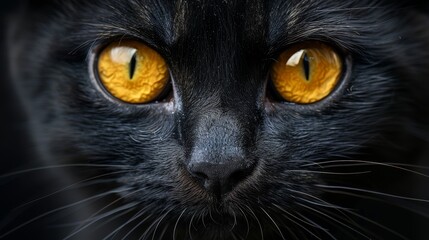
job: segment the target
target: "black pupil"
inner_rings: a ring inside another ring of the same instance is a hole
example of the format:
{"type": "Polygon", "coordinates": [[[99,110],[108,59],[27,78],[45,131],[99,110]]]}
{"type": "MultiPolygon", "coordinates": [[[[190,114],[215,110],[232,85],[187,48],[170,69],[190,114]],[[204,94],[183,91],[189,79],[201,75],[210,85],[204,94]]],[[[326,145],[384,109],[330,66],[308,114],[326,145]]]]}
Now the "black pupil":
{"type": "Polygon", "coordinates": [[[137,62],[137,53],[134,53],[130,61],[130,65],[129,72],[130,79],[132,79],[135,73],[136,66],[137,62]]]}
{"type": "Polygon", "coordinates": [[[303,66],[305,75],[307,82],[310,78],[310,65],[309,58],[307,54],[308,53],[305,53],[303,59],[303,66]]]}

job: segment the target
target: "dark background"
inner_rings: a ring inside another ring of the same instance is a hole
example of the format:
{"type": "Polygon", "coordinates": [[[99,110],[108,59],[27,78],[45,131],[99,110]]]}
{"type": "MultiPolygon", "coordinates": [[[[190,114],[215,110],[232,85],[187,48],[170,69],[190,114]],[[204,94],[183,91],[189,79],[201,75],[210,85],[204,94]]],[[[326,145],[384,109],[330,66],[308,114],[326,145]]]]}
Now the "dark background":
{"type": "Polygon", "coordinates": [[[0,150],[1,162],[0,173],[5,173],[22,165],[30,154],[30,144],[26,135],[25,118],[21,109],[21,105],[13,89],[9,74],[7,56],[6,45],[7,18],[11,11],[17,8],[22,3],[15,1],[1,1],[0,6],[0,27],[1,31],[0,46],[1,50],[0,53],[0,71],[2,74],[0,84],[0,134],[0,150]]]}
{"type": "Polygon", "coordinates": [[[25,168],[32,164],[37,164],[29,161],[33,155],[29,138],[26,132],[26,118],[21,108],[20,102],[13,89],[13,84],[10,80],[8,69],[6,35],[7,37],[7,18],[11,12],[19,6],[22,2],[12,1],[0,1],[0,70],[1,74],[0,81],[0,229],[5,220],[5,216],[13,210],[14,203],[17,199],[24,198],[24,192],[29,190],[17,191],[27,179],[23,178],[5,178],[1,175],[25,168]]]}

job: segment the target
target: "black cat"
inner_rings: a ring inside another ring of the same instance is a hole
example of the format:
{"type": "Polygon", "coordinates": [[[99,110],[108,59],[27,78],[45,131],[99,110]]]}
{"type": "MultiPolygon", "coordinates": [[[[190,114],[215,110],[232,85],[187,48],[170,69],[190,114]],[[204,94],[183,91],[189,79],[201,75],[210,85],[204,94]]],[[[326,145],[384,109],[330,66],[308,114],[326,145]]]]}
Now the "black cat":
{"type": "Polygon", "coordinates": [[[340,239],[426,239],[429,233],[428,151],[429,131],[429,19],[424,2],[306,0],[300,1],[209,1],[165,0],[77,1],[26,2],[8,17],[6,41],[7,57],[12,81],[29,119],[28,129],[34,141],[35,153],[31,152],[19,171],[7,170],[0,178],[3,197],[8,196],[0,223],[0,239],[340,239]]]}

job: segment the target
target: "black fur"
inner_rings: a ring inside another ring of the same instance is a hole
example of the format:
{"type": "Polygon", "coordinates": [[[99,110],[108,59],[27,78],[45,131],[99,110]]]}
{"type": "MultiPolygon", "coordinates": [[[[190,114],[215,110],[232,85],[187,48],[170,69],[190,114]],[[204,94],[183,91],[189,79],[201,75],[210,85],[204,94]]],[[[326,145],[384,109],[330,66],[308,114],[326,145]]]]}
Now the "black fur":
{"type": "MultiPolygon", "coordinates": [[[[428,17],[417,3],[398,4],[391,1],[286,1],[282,0],[260,1],[156,1],[79,1],[43,3],[31,2],[9,19],[9,50],[12,78],[27,110],[41,162],[47,166],[74,164],[68,167],[57,167],[50,173],[43,172],[44,178],[60,178],[60,186],[74,186],[57,193],[58,188],[45,186],[39,195],[55,194],[29,204],[16,220],[12,219],[13,212],[6,216],[5,226],[0,229],[0,238],[16,238],[29,235],[50,238],[101,239],[107,236],[112,238],[181,239],[423,239],[427,236],[428,204],[427,177],[400,168],[428,171],[418,167],[429,164],[427,151],[429,127],[428,112],[429,40],[428,17]],[[94,56],[108,43],[122,39],[133,39],[148,43],[168,61],[173,81],[174,96],[168,101],[143,105],[126,104],[107,97],[99,90],[91,77],[94,56]],[[308,41],[322,41],[337,49],[345,60],[344,86],[324,101],[306,106],[267,100],[266,86],[273,59],[290,45],[308,41]],[[225,196],[208,193],[186,170],[190,162],[205,158],[217,163],[235,158],[252,167],[250,174],[225,196]],[[54,202],[60,209],[52,213],[48,202],[54,202]],[[39,216],[44,217],[22,226],[20,225],[39,216]],[[361,174],[345,175],[344,173],[366,172],[361,174]],[[88,198],[95,201],[78,202],[88,198]],[[45,226],[55,226],[53,231],[45,226]]],[[[30,180],[25,187],[34,187],[30,180]]]]}

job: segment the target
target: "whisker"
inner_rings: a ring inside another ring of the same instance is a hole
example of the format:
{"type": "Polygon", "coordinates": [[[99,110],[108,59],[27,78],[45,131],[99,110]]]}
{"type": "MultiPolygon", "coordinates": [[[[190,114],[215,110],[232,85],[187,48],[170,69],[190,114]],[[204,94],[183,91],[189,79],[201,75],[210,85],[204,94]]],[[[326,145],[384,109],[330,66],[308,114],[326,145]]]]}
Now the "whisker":
{"type": "Polygon", "coordinates": [[[19,229],[40,219],[49,215],[60,211],[68,208],[73,207],[78,205],[92,200],[96,200],[101,198],[118,192],[118,190],[114,190],[106,192],[93,196],[87,198],[71,204],[51,210],[38,216],[31,219],[23,223],[16,227],[1,235],[0,234],[0,238],[3,238],[14,232],[19,229]]]}
{"type": "MultiPolygon", "coordinates": [[[[83,230],[102,219],[98,217],[101,212],[126,197],[134,194],[140,191],[142,191],[142,189],[138,189],[136,190],[131,192],[126,194],[127,195],[122,196],[108,204],[90,216],[87,221],[91,221],[84,226],[79,226],[74,230],[72,231],[76,232],[73,234],[73,233],[63,240],[65,240],[69,238],[79,232],[83,230]],[[96,216],[97,216],[94,220],[92,218],[96,216]]],[[[134,206],[138,204],[133,202],[134,206]]],[[[101,215],[102,216],[105,214],[101,215]]]]}
{"type": "Polygon", "coordinates": [[[374,224],[374,225],[379,227],[401,238],[402,239],[408,239],[408,238],[397,232],[379,223],[361,215],[352,211],[348,211],[346,212],[352,215],[368,222],[374,224]]]}
{"type": "Polygon", "coordinates": [[[180,219],[187,209],[185,208],[180,215],[177,220],[174,227],[173,232],[173,240],[176,240],[176,232],[178,224],[180,220],[180,219]]]}
{"type": "Polygon", "coordinates": [[[295,196],[293,197],[296,199],[298,199],[307,203],[309,203],[313,205],[329,208],[332,208],[337,210],[339,209],[343,210],[346,208],[332,206],[323,204],[316,202],[303,198],[295,196]]]}
{"type": "Polygon", "coordinates": [[[416,210],[417,209],[407,207],[406,205],[391,201],[388,201],[384,199],[373,197],[361,194],[344,191],[338,190],[326,190],[326,189],[322,191],[329,193],[338,194],[355,197],[368,200],[379,202],[381,202],[397,206],[398,207],[408,210],[418,215],[422,216],[426,218],[429,218],[429,215],[426,213],[425,212],[416,210]]]}
{"type": "Polygon", "coordinates": [[[123,224],[110,233],[110,234],[103,238],[103,240],[105,240],[109,238],[115,234],[127,225],[132,222],[146,213],[147,208],[144,208],[140,210],[127,221],[123,224]]]}
{"type": "Polygon", "coordinates": [[[218,222],[213,218],[211,209],[209,209],[209,214],[210,218],[212,221],[214,223],[218,225],[221,223],[218,222]]]}
{"type": "Polygon", "coordinates": [[[48,170],[62,168],[74,168],[74,167],[78,168],[82,167],[87,168],[87,167],[108,168],[115,168],[128,169],[128,166],[120,165],[97,164],[96,164],[65,164],[61,165],[54,165],[38,167],[27,169],[15,171],[13,172],[0,175],[0,178],[6,178],[27,173],[40,171],[44,170],[48,170]]]}
{"type": "Polygon", "coordinates": [[[158,239],[161,240],[163,239],[163,237],[170,226],[170,225],[168,222],[164,227],[161,232],[161,234],[160,234],[158,239]]]}
{"type": "Polygon", "coordinates": [[[152,240],[154,240],[156,233],[156,231],[159,226],[159,225],[162,221],[172,210],[173,209],[170,209],[164,214],[152,223],[146,230],[143,234],[141,238],[139,239],[144,239],[146,236],[155,225],[155,228],[152,235],[152,240]]]}
{"type": "Polygon", "coordinates": [[[330,185],[332,186],[326,185],[317,184],[313,186],[322,188],[333,189],[347,190],[361,192],[377,195],[382,196],[388,197],[401,199],[405,200],[414,201],[420,202],[429,203],[429,200],[417,198],[408,197],[402,196],[386,193],[375,191],[357,188],[342,186],[336,186],[330,185]]]}
{"type": "Polygon", "coordinates": [[[257,216],[254,212],[249,206],[245,204],[244,206],[248,209],[253,216],[257,222],[259,226],[261,235],[261,239],[264,240],[264,238],[263,229],[260,221],[257,216]]]}
{"type": "Polygon", "coordinates": [[[403,167],[400,166],[405,166],[418,168],[425,169],[429,169],[429,167],[413,165],[408,164],[392,163],[385,163],[369,161],[361,160],[331,160],[327,161],[323,161],[315,163],[307,164],[301,166],[303,167],[307,167],[316,165],[321,166],[323,167],[321,168],[327,168],[331,167],[332,168],[333,166],[322,166],[327,164],[346,163],[351,163],[352,164],[347,164],[334,166],[335,167],[347,167],[354,163],[356,163],[352,166],[356,166],[356,164],[368,165],[374,165],[388,167],[399,170],[419,175],[425,177],[429,177],[429,175],[403,167]]]}
{"type": "MultiPolygon", "coordinates": [[[[99,215],[94,219],[95,218],[90,218],[89,220],[90,222],[84,226],[79,228],[68,235],[67,237],[63,238],[63,240],[67,240],[81,232],[85,229],[97,222],[108,217],[120,212],[127,210],[129,210],[123,213],[116,217],[119,217],[128,213],[133,210],[133,206],[134,207],[138,204],[136,203],[130,203],[116,208],[103,214],[99,215]]],[[[114,218],[113,218],[108,219],[113,222],[114,218]]]]}
{"type": "MultiPolygon", "coordinates": [[[[292,219],[287,216],[283,215],[286,219],[293,223],[302,229],[306,232],[307,232],[311,235],[317,239],[321,240],[321,238],[320,238],[313,233],[308,229],[302,225],[298,223],[292,219]]],[[[289,211],[288,213],[286,210],[275,204],[272,204],[281,211],[289,215],[289,211]]]]}
{"type": "Polygon", "coordinates": [[[233,230],[237,223],[236,213],[235,213],[234,209],[231,209],[231,210],[233,214],[234,221],[232,227],[230,228],[230,232],[233,231],[233,230]]]}
{"type": "MultiPolygon", "coordinates": [[[[308,224],[312,226],[316,226],[314,227],[321,230],[324,232],[329,236],[334,239],[336,239],[329,231],[329,230],[321,226],[315,222],[308,218],[296,211],[293,212],[302,218],[301,221],[308,224]],[[302,220],[303,219],[305,220],[302,220]]],[[[290,213],[291,215],[295,217],[299,220],[301,218],[296,217],[294,214],[290,213]]]]}
{"type": "Polygon", "coordinates": [[[303,222],[303,223],[315,228],[318,228],[322,230],[327,230],[323,228],[319,225],[318,224],[314,225],[308,222],[306,222],[301,219],[297,217],[293,214],[288,211],[280,206],[276,204],[273,204],[274,206],[286,214],[296,219],[301,222],[303,222]]]}
{"type": "Polygon", "coordinates": [[[335,204],[330,203],[320,198],[307,193],[295,190],[288,188],[287,190],[292,192],[297,193],[310,198],[316,200],[317,202],[309,200],[310,199],[302,198],[298,197],[292,194],[290,195],[296,199],[303,200],[308,203],[326,208],[334,209],[336,211],[344,217],[350,222],[356,225],[358,225],[356,223],[345,214],[344,214],[342,210],[348,210],[350,209],[339,206],[335,204]]]}
{"type": "Polygon", "coordinates": [[[206,227],[207,229],[206,223],[205,225],[205,220],[206,214],[203,214],[203,212],[201,212],[199,218],[200,218],[202,223],[205,229],[206,227]]]}
{"type": "Polygon", "coordinates": [[[297,202],[296,204],[307,209],[312,211],[313,212],[318,213],[318,214],[327,218],[349,229],[367,239],[371,239],[371,238],[359,231],[352,227],[351,227],[344,223],[336,219],[331,216],[327,215],[327,214],[313,208],[303,204],[297,202]]]}
{"type": "Polygon", "coordinates": [[[233,238],[233,240],[239,240],[235,234],[233,232],[231,235],[233,238]]]}
{"type": "MultiPolygon", "coordinates": [[[[126,215],[135,210],[135,208],[133,207],[127,210],[123,210],[125,211],[121,213],[119,213],[115,216],[110,217],[106,219],[97,226],[93,228],[91,228],[91,231],[94,231],[104,226],[108,223],[112,222],[118,219],[119,218],[124,217],[122,216],[126,215]]],[[[117,233],[113,235],[112,238],[114,238],[118,232],[115,232],[117,233]]],[[[102,220],[104,219],[99,219],[102,220]]]]}
{"type": "Polygon", "coordinates": [[[250,231],[250,227],[248,219],[245,213],[240,206],[240,205],[237,204],[237,207],[242,214],[245,219],[247,228],[246,235],[244,238],[245,240],[248,236],[250,231]]]}
{"type": "Polygon", "coordinates": [[[349,12],[355,10],[365,10],[382,9],[386,9],[386,7],[347,7],[347,8],[329,9],[317,9],[317,12],[331,13],[334,12],[349,12]]]}
{"type": "Polygon", "coordinates": [[[361,215],[351,211],[347,213],[349,213],[350,214],[373,224],[389,232],[394,234],[399,237],[403,239],[408,239],[408,238],[401,234],[379,223],[361,215]]]}
{"type": "Polygon", "coordinates": [[[137,224],[129,231],[128,232],[122,239],[123,240],[128,239],[126,238],[139,227],[147,220],[153,216],[152,214],[151,214],[147,216],[143,219],[137,224]]]}
{"type": "Polygon", "coordinates": [[[192,233],[191,229],[192,227],[193,220],[196,214],[195,211],[192,215],[192,216],[189,223],[188,231],[190,239],[193,240],[192,233]]]}
{"type": "MultiPolygon", "coordinates": [[[[345,209],[345,208],[329,203],[325,201],[320,198],[307,193],[295,190],[288,188],[287,190],[291,192],[300,194],[311,198],[316,200],[320,202],[320,203],[315,204],[318,205],[329,208],[333,208],[338,210],[345,209]]],[[[296,198],[303,199],[298,197],[297,197],[294,195],[292,195],[296,198]]],[[[306,199],[306,201],[311,201],[307,199],[306,199]]]]}
{"type": "Polygon", "coordinates": [[[284,240],[285,240],[285,239],[282,232],[279,227],[275,221],[269,214],[261,205],[260,208],[268,217],[273,223],[280,234],[281,238],[284,240]]]}
{"type": "MultiPolygon", "coordinates": [[[[311,201],[311,200],[295,196],[296,195],[292,195],[294,198],[305,202],[316,206],[325,208],[332,209],[339,213],[340,214],[348,221],[354,224],[355,225],[357,225],[350,217],[346,215],[343,211],[350,211],[351,209],[346,208],[336,205],[332,204],[314,196],[307,194],[304,193],[306,197],[307,196],[312,197],[312,198],[317,200],[318,202],[311,201]]],[[[295,192],[299,193],[301,192],[297,191],[295,192]]]]}
{"type": "MultiPolygon", "coordinates": [[[[125,170],[127,171],[118,171],[110,173],[100,175],[83,180],[72,184],[68,186],[53,192],[53,193],[46,195],[43,196],[28,202],[21,205],[16,208],[16,209],[21,208],[34,203],[41,200],[45,199],[54,195],[65,191],[69,189],[72,189],[77,186],[81,187],[86,185],[80,185],[83,183],[89,182],[89,181],[112,175],[129,172],[129,170],[125,170]]],[[[118,179],[113,178],[112,181],[118,179]]]]}
{"type": "MultiPolygon", "coordinates": [[[[401,238],[402,239],[409,239],[404,236],[390,228],[387,227],[375,221],[361,215],[351,210],[345,209],[344,211],[348,214],[352,215],[363,220],[368,222],[389,232],[401,238]]],[[[349,218],[348,217],[349,222],[350,220],[354,225],[359,227],[359,224],[349,218]]],[[[332,213],[330,214],[334,215],[336,214],[332,213]]],[[[320,209],[323,210],[325,209],[320,209]]],[[[362,229],[361,226],[360,228],[362,229]]],[[[365,230],[364,228],[363,230],[365,230]]]]}
{"type": "Polygon", "coordinates": [[[304,170],[287,170],[287,172],[291,172],[306,173],[324,174],[327,175],[359,175],[371,173],[371,171],[353,172],[330,172],[322,171],[304,170]]]}

